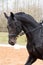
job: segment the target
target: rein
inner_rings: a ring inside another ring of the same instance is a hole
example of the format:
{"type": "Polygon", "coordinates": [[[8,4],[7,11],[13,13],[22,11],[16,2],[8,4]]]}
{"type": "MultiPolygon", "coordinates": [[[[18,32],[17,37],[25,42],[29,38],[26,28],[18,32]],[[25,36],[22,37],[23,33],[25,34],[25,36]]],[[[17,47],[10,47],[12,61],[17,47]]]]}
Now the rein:
{"type": "Polygon", "coordinates": [[[41,28],[43,26],[39,26],[34,29],[29,32],[33,32],[41,28]]]}
{"type": "Polygon", "coordinates": [[[42,23],[41,21],[40,26],[36,27],[36,28],[30,31],[31,32],[37,31],[39,29],[43,27],[43,21],[42,23]]]}

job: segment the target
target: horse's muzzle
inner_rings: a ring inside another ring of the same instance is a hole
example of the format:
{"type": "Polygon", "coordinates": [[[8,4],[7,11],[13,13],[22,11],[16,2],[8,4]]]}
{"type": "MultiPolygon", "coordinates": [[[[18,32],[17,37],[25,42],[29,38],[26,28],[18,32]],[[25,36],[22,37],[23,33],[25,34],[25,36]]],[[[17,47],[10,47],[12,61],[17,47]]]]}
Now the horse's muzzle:
{"type": "Polygon", "coordinates": [[[13,46],[15,44],[13,42],[9,42],[9,44],[13,46]]]}
{"type": "Polygon", "coordinates": [[[12,41],[14,40],[9,40],[9,44],[13,46],[14,44],[15,46],[16,40],[12,41]]]}

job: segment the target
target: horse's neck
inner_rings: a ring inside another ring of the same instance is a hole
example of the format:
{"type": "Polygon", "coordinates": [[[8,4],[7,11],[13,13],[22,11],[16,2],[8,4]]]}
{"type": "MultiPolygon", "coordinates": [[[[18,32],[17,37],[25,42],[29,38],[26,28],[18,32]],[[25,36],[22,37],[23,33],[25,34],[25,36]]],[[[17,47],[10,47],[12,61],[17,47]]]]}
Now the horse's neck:
{"type": "Polygon", "coordinates": [[[37,27],[38,25],[39,27],[39,25],[33,17],[27,14],[22,13],[24,14],[21,15],[22,14],[17,15],[19,14],[16,14],[16,18],[20,21],[22,22],[24,32],[25,32],[27,36],[31,35],[29,33],[29,31],[37,27]]]}

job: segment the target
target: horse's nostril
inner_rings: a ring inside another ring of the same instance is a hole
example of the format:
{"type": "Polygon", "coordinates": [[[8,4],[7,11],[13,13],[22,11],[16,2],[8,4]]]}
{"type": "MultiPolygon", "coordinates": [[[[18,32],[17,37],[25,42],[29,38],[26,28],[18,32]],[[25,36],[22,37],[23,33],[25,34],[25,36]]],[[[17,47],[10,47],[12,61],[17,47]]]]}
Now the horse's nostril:
{"type": "Polygon", "coordinates": [[[14,42],[9,42],[10,45],[14,45],[14,42]]]}
{"type": "Polygon", "coordinates": [[[11,41],[11,45],[14,45],[13,41],[12,43],[11,41]]]}

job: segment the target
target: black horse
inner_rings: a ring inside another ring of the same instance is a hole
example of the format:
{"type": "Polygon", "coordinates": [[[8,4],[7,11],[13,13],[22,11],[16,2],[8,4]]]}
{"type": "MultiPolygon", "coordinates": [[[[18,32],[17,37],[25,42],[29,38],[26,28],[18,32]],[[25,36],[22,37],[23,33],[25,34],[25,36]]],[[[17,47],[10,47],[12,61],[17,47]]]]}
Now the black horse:
{"type": "Polygon", "coordinates": [[[40,22],[40,24],[36,22],[36,20],[31,16],[23,12],[20,12],[13,14],[11,11],[10,16],[6,16],[8,15],[5,13],[4,14],[8,21],[8,26],[7,26],[9,34],[9,44],[14,45],[15,43],[15,41],[20,33],[21,33],[23,30],[26,35],[27,39],[27,46],[26,46],[29,53],[29,57],[25,65],[30,65],[35,62],[38,58],[43,60],[43,26],[40,22]]]}

